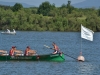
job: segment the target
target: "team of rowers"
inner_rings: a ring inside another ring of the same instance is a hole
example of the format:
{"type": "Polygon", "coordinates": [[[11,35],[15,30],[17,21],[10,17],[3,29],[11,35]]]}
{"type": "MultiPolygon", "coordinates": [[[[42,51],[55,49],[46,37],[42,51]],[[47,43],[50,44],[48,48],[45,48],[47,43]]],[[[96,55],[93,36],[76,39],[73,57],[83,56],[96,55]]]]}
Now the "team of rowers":
{"type": "Polygon", "coordinates": [[[3,56],[4,55],[17,56],[31,56],[36,55],[36,51],[35,50],[31,50],[29,46],[28,45],[24,53],[22,52],[24,51],[18,50],[17,51],[16,46],[12,46],[12,47],[9,52],[9,54],[7,54],[7,51],[1,50],[0,49],[0,53],[3,53],[1,55],[3,56]]]}
{"type": "MultiPolygon", "coordinates": [[[[37,55],[36,50],[31,50],[29,46],[27,46],[25,51],[23,55],[23,51],[19,50],[16,49],[16,46],[12,46],[11,50],[10,50],[8,55],[13,56],[30,56],[37,55]]],[[[54,48],[51,48],[55,51],[51,54],[55,54],[60,53],[61,55],[62,51],[61,53],[60,50],[58,46],[53,42],[52,44],[54,48]]],[[[0,53],[3,53],[0,55],[7,55],[7,51],[1,50],[0,49],[0,53]]]]}

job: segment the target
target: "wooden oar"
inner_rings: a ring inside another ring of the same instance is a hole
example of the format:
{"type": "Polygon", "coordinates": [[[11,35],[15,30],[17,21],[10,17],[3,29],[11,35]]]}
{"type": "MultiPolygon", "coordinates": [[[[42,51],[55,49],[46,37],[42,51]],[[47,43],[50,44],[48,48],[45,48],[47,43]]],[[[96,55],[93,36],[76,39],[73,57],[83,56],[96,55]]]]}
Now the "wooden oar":
{"type": "MultiPolygon", "coordinates": [[[[63,54],[76,60],[77,60],[77,59],[67,54],[63,53],[63,54]]],[[[50,49],[54,49],[46,45],[43,45],[46,47],[50,49]]]]}

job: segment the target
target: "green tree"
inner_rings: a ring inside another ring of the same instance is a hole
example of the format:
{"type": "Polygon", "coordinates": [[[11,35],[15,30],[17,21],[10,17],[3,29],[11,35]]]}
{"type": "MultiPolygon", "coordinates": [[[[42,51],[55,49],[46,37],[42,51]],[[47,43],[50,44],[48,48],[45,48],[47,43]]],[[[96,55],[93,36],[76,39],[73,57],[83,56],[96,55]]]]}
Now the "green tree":
{"type": "Polygon", "coordinates": [[[52,6],[48,1],[44,2],[39,6],[39,7],[37,11],[38,14],[44,14],[42,15],[47,16],[50,11],[52,8],[53,7],[54,7],[54,5],[52,6]]]}
{"type": "Polygon", "coordinates": [[[23,25],[26,21],[27,23],[27,18],[26,13],[22,10],[21,9],[18,13],[19,25],[23,25]]]}
{"type": "Polygon", "coordinates": [[[68,13],[71,14],[73,9],[75,8],[72,6],[71,7],[71,2],[72,1],[68,0],[67,9],[68,7],[68,13]]]}
{"type": "Polygon", "coordinates": [[[98,16],[100,16],[100,8],[99,6],[98,12],[98,16]]]}
{"type": "Polygon", "coordinates": [[[66,8],[68,6],[66,4],[62,4],[61,7],[62,8],[66,8]]]}
{"type": "Polygon", "coordinates": [[[16,3],[12,8],[12,9],[14,12],[17,11],[21,10],[23,8],[22,4],[18,3],[16,3]]]}

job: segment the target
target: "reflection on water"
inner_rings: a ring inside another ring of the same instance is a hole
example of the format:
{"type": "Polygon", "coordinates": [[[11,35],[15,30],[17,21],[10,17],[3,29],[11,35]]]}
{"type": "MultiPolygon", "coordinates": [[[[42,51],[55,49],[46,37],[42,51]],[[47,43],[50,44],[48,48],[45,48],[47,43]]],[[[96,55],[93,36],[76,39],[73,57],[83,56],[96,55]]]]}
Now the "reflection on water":
{"type": "MultiPolygon", "coordinates": [[[[0,61],[0,75],[99,75],[100,73],[100,48],[98,39],[99,41],[100,39],[100,35],[99,33],[95,33],[94,36],[94,41],[92,42],[88,41],[83,39],[82,42],[82,48],[83,56],[85,57],[86,61],[84,62],[79,62],[74,59],[69,57],[65,55],[66,62],[43,62],[39,61],[29,62],[22,62],[18,61],[14,62],[8,61],[0,61]]],[[[18,47],[17,48],[18,50],[22,50],[24,51],[27,46],[27,45],[31,47],[31,49],[33,49],[37,50],[38,54],[46,54],[54,52],[50,49],[45,48],[44,45],[48,45],[48,46],[52,47],[52,42],[55,42],[65,54],[67,54],[75,58],[77,58],[79,54],[81,49],[80,44],[81,46],[81,42],[80,33],[78,32],[26,32],[28,31],[24,32],[17,31],[17,35],[2,35],[0,34],[1,41],[0,45],[1,49],[7,50],[9,53],[10,47],[14,45],[18,47]]]]}
{"type": "Polygon", "coordinates": [[[92,75],[95,69],[95,65],[90,64],[92,63],[87,63],[83,62],[85,63],[81,62],[83,63],[80,62],[78,65],[78,73],[81,75],[92,75]]]}

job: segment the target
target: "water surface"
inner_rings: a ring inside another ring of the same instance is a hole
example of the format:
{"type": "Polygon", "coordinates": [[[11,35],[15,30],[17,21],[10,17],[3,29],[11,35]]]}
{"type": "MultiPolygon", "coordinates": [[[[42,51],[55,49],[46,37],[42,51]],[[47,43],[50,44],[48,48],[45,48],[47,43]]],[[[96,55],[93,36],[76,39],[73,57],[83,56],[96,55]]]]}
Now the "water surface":
{"type": "Polygon", "coordinates": [[[28,45],[29,47],[30,45],[31,49],[37,50],[37,53],[40,54],[45,54],[52,53],[53,51],[53,50],[45,48],[44,45],[48,45],[48,46],[52,47],[52,42],[55,42],[65,54],[67,54],[75,58],[77,58],[81,50],[82,50],[84,56],[86,60],[85,62],[79,62],[72,58],[65,55],[65,62],[49,62],[41,61],[29,62],[15,61],[17,62],[9,61],[0,61],[0,75],[99,75],[100,73],[100,62],[99,64],[100,58],[100,45],[99,47],[100,34],[99,32],[94,34],[94,40],[93,42],[86,40],[82,39],[81,40],[80,34],[81,36],[80,32],[38,32],[28,31],[30,32],[24,31],[17,31],[17,34],[15,35],[6,35],[0,34],[0,38],[1,40],[0,45],[0,49],[7,50],[9,52],[12,46],[17,46],[17,49],[20,50],[25,50],[28,45]],[[80,41],[82,40],[82,42],[80,41]]]}

